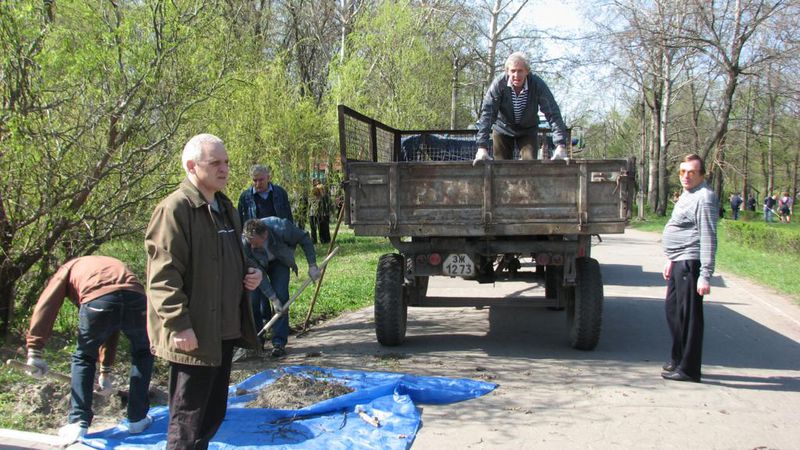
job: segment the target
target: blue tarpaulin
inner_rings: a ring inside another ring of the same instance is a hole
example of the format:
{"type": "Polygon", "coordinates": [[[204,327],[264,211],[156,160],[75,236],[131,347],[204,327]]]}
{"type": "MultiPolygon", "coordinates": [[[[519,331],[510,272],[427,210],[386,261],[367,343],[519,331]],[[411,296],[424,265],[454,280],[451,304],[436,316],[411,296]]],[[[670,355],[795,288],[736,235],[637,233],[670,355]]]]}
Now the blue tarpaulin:
{"type": "MultiPolygon", "coordinates": [[[[214,449],[373,449],[408,449],[413,442],[422,418],[416,404],[446,404],[475,398],[492,391],[497,385],[476,380],[419,376],[397,373],[331,369],[311,366],[291,366],[261,372],[231,387],[225,420],[209,446],[214,449]],[[246,404],[255,399],[257,391],[273,382],[285,373],[340,383],[355,390],[351,393],[296,410],[284,410],[261,408],[247,408],[246,404]],[[359,410],[379,420],[379,427],[369,424],[358,415],[359,410]]],[[[87,435],[82,444],[98,449],[119,448],[140,448],[159,449],[165,447],[168,412],[166,406],[151,408],[149,413],[154,419],[153,425],[140,435],[128,434],[126,421],[109,430],[87,435]]]]}

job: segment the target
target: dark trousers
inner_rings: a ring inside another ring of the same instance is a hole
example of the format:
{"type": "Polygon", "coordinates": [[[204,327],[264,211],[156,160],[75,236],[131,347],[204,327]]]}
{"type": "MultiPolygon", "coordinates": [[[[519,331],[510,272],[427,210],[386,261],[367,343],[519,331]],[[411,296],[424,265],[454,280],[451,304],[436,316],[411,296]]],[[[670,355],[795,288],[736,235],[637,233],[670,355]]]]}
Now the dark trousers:
{"type": "Polygon", "coordinates": [[[670,278],[667,284],[667,290],[665,306],[667,321],[672,337],[671,361],[676,364],[677,368],[690,377],[700,379],[704,325],[703,310],[703,296],[697,294],[697,281],[699,277],[700,261],[696,260],[673,261],[670,278]]]}
{"type": "Polygon", "coordinates": [[[494,130],[492,134],[493,144],[493,156],[495,160],[514,160],[515,143],[520,151],[520,159],[525,160],[533,160],[537,159],[537,139],[535,135],[528,135],[517,137],[516,138],[498,133],[494,130]]]}
{"type": "Polygon", "coordinates": [[[319,217],[315,216],[310,216],[310,232],[312,239],[313,243],[317,244],[317,230],[319,233],[319,241],[324,244],[330,242],[329,216],[323,216],[319,217]]]}
{"type": "Polygon", "coordinates": [[[146,328],[146,298],[142,293],[120,290],[97,298],[81,305],[79,309],[78,344],[72,358],[71,375],[71,407],[68,418],[68,423],[81,422],[89,426],[93,418],[93,386],[100,346],[116,331],[121,330],[126,336],[130,343],[131,367],[129,379],[129,395],[127,414],[130,422],[135,422],[144,418],[149,410],[149,400],[148,393],[153,364],[153,357],[150,351],[146,328]]]}
{"type": "Polygon", "coordinates": [[[206,449],[225,418],[227,404],[233,349],[233,341],[222,341],[222,366],[199,366],[170,363],[169,393],[169,421],[166,449],[206,449]]]}

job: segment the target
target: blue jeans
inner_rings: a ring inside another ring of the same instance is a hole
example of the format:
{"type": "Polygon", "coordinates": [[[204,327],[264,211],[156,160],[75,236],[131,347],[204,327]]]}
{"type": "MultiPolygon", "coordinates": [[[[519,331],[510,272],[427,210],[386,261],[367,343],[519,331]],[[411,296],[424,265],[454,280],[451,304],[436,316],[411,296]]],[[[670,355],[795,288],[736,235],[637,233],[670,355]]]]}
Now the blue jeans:
{"type": "MultiPolygon", "coordinates": [[[[266,275],[280,302],[283,305],[287,303],[289,299],[289,285],[291,273],[290,268],[276,260],[269,264],[266,275]]],[[[288,311],[272,326],[272,342],[273,346],[284,346],[287,344],[289,332],[289,315],[288,311]]]]}
{"type": "Polygon", "coordinates": [[[146,330],[146,297],[139,293],[128,291],[117,291],[80,305],[79,314],[79,329],[77,349],[72,356],[71,408],[68,418],[69,423],[82,422],[90,426],[93,416],[92,407],[94,379],[100,346],[115,332],[121,330],[130,341],[131,365],[127,414],[130,422],[139,421],[145,417],[149,408],[148,392],[153,366],[153,357],[149,348],[149,342],[146,330]]]}

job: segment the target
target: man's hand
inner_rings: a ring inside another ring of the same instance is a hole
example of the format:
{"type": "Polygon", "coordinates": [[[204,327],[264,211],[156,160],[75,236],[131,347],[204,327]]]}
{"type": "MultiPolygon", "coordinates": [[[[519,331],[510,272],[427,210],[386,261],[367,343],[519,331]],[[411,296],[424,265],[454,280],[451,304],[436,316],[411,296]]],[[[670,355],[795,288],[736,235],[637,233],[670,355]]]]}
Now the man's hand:
{"type": "Polygon", "coordinates": [[[319,268],[315,265],[311,265],[308,270],[308,274],[311,279],[315,281],[319,280],[321,276],[321,272],[319,268]]]}
{"type": "Polygon", "coordinates": [[[180,350],[185,352],[189,352],[198,349],[198,341],[195,333],[192,328],[191,328],[175,333],[173,336],[173,344],[180,350]]]}
{"type": "Polygon", "coordinates": [[[474,161],[473,162],[473,167],[479,161],[487,160],[491,160],[492,158],[489,154],[487,149],[482,147],[477,150],[474,161]]]}
{"type": "Polygon", "coordinates": [[[283,306],[278,298],[279,297],[274,296],[269,298],[269,300],[272,306],[273,311],[273,315],[274,314],[282,313],[283,309],[283,306]]]}
{"type": "Polygon", "coordinates": [[[701,278],[699,278],[697,284],[697,291],[698,295],[704,296],[705,295],[710,294],[711,290],[709,282],[701,278]]]}
{"type": "Polygon", "coordinates": [[[27,356],[27,360],[26,364],[29,366],[28,371],[29,375],[35,378],[43,378],[47,373],[49,369],[47,364],[42,358],[44,352],[40,349],[28,349],[27,356]]]}
{"type": "Polygon", "coordinates": [[[250,291],[254,290],[258,287],[261,282],[263,275],[261,271],[255,268],[250,267],[247,274],[245,276],[243,282],[245,288],[250,291]]]}
{"type": "Polygon", "coordinates": [[[556,148],[555,152],[551,158],[551,160],[563,160],[567,161],[568,160],[568,156],[566,152],[566,148],[563,144],[559,144],[556,148]]]}
{"type": "Polygon", "coordinates": [[[98,379],[98,385],[96,389],[95,393],[102,396],[107,396],[111,394],[113,390],[113,374],[110,372],[101,372],[98,379]]]}
{"type": "Polygon", "coordinates": [[[668,260],[665,264],[664,268],[663,269],[663,276],[665,280],[669,280],[671,275],[672,263],[672,262],[668,260]]]}

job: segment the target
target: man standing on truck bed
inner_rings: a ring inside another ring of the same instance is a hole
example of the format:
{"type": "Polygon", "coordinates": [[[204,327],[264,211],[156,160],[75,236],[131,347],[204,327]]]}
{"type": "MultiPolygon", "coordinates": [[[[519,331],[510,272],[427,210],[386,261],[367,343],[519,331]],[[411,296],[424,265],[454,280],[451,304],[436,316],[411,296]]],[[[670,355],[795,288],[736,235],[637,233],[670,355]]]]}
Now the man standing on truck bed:
{"type": "Polygon", "coordinates": [[[704,181],[705,169],[703,159],[694,153],[685,157],[679,168],[680,181],[683,191],[662,234],[662,244],[668,260],[664,268],[663,275],[668,284],[665,305],[667,321],[673,340],[670,360],[663,366],[662,377],[667,380],[700,382],[704,324],[703,317],[703,296],[710,293],[710,278],[715,269],[716,233],[718,203],[717,196],[704,181]]]}
{"type": "Polygon", "coordinates": [[[530,73],[530,66],[524,54],[516,51],[508,57],[504,65],[505,73],[494,80],[490,86],[484,98],[478,123],[477,144],[478,148],[473,165],[481,160],[491,159],[488,152],[490,133],[493,144],[494,158],[500,160],[512,160],[515,144],[520,150],[521,159],[526,160],[536,159],[539,120],[538,111],[541,110],[552,130],[553,141],[556,146],[556,151],[551,159],[567,159],[565,144],[566,130],[559,108],[549,88],[539,76],[530,73]]]}

